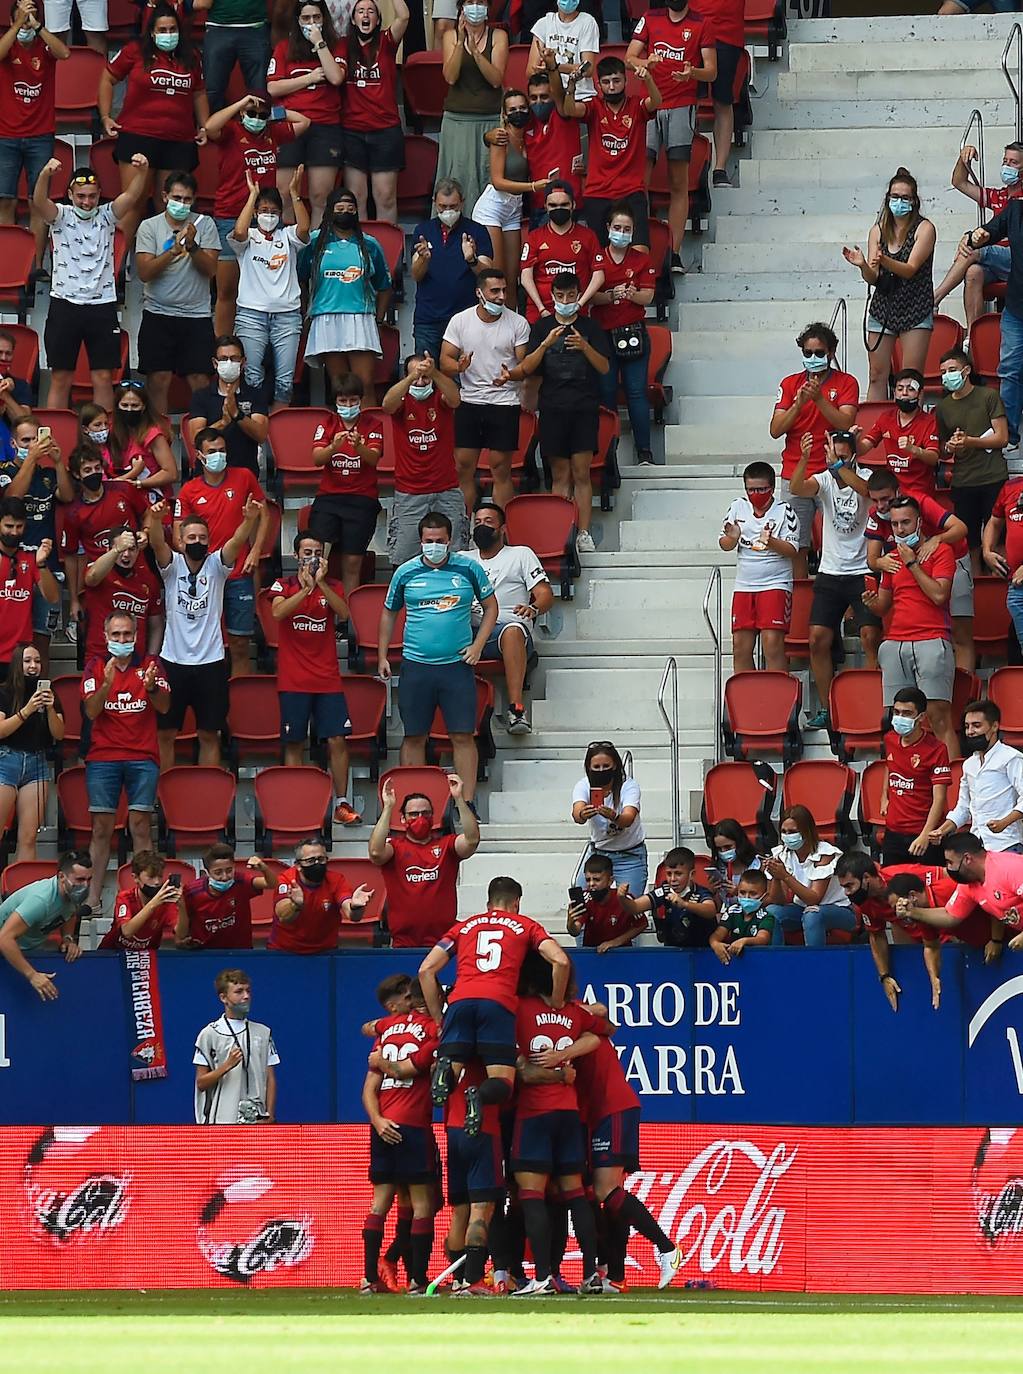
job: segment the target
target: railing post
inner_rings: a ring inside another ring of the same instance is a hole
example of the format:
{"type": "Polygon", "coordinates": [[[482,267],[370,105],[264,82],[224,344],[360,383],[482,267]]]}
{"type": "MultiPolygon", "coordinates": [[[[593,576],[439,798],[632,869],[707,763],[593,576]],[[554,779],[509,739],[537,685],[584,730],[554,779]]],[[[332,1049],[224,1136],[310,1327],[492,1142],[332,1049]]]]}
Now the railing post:
{"type": "Polygon", "coordinates": [[[834,333],[836,324],[841,315],[840,354],[840,367],[843,372],[847,371],[848,353],[848,344],[847,340],[848,328],[848,308],[846,298],[842,297],[837,302],[830,321],[830,327],[834,333]]]}
{"type": "Polygon", "coordinates": [[[658,705],[668,730],[669,738],[669,769],[671,800],[672,842],[674,848],[681,844],[681,820],[679,750],[678,682],[677,659],[670,655],[666,662],[658,694],[658,705]],[[672,703],[670,716],[664,705],[665,692],[670,680],[672,703]]]}
{"type": "MultiPolygon", "coordinates": [[[[977,123],[978,133],[977,143],[979,164],[979,175],[976,179],[981,192],[977,205],[978,221],[978,228],[984,225],[984,206],[985,166],[983,116],[979,109],[973,109],[960,143],[960,150],[968,144],[973,124],[977,123]]],[[[1010,79],[1010,86],[1015,90],[1010,79]]],[[[1017,112],[1019,107],[1017,96],[1017,112]]]]}
{"type": "Polygon", "coordinates": [[[713,717],[714,760],[716,764],[722,761],[721,718],[723,678],[722,649],[722,579],[720,567],[715,566],[711,571],[703,603],[703,613],[714,647],[714,662],[713,675],[714,683],[712,709],[713,717]],[[713,618],[710,611],[712,597],[715,602],[713,618]]]}
{"type": "Polygon", "coordinates": [[[1016,141],[1023,141],[1023,105],[1021,105],[1021,87],[1023,87],[1023,30],[1019,23],[1015,23],[1009,33],[1003,51],[1001,61],[1002,70],[1011,91],[1015,105],[1015,117],[1016,141]],[[1010,75],[1008,55],[1014,43],[1016,48],[1016,80],[1010,75]]]}

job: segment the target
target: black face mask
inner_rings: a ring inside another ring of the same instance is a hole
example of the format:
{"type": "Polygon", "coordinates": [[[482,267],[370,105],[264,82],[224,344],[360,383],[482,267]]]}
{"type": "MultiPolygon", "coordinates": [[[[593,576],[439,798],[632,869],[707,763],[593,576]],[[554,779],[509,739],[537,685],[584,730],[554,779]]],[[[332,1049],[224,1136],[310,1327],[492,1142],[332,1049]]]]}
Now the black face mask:
{"type": "Polygon", "coordinates": [[[688,4],[688,0],[667,0],[667,8],[672,11],[677,13],[685,10],[688,4]]]}
{"type": "Polygon", "coordinates": [[[145,885],[140,885],[140,891],[146,902],[151,901],[161,889],[162,883],[155,886],[145,885]]]}
{"type": "Polygon", "coordinates": [[[915,399],[901,398],[896,398],[896,407],[903,413],[908,414],[914,412],[918,407],[918,401],[915,399]]]}
{"type": "Polygon", "coordinates": [[[587,777],[592,786],[597,787],[605,787],[610,786],[615,774],[614,768],[589,768],[587,771],[587,777]]]}
{"type": "Polygon", "coordinates": [[[477,546],[482,551],[486,551],[494,547],[498,540],[499,536],[498,532],[485,525],[476,527],[473,533],[473,539],[477,546]]]}
{"type": "Polygon", "coordinates": [[[141,409],[122,407],[118,406],[118,411],[122,418],[123,423],[130,427],[135,427],[141,424],[145,412],[141,409]]]}
{"type": "Polygon", "coordinates": [[[342,212],[336,212],[333,217],[333,221],[336,227],[343,230],[352,230],[358,226],[358,217],[357,213],[350,211],[344,211],[342,212]]]}
{"type": "Polygon", "coordinates": [[[548,218],[552,224],[559,226],[566,226],[571,222],[572,216],[572,212],[570,208],[566,207],[558,207],[548,211],[548,218]]]}
{"type": "Polygon", "coordinates": [[[209,551],[209,544],[198,541],[190,541],[185,543],[184,548],[184,552],[187,558],[195,562],[201,562],[205,560],[209,551]]]}
{"type": "Polygon", "coordinates": [[[507,122],[513,127],[522,129],[528,124],[530,117],[529,111],[523,110],[517,110],[506,113],[507,122]]]}
{"type": "Polygon", "coordinates": [[[623,91],[613,94],[605,94],[604,98],[607,104],[617,107],[625,101],[626,93],[623,91]]]}
{"type": "Polygon", "coordinates": [[[606,888],[600,890],[588,889],[588,898],[592,901],[602,902],[607,899],[610,894],[610,889],[606,888]]]}
{"type": "Polygon", "coordinates": [[[314,887],[319,886],[325,879],[327,872],[327,862],[323,861],[318,863],[312,863],[300,868],[299,873],[302,880],[307,886],[314,887]]]}
{"type": "Polygon", "coordinates": [[[980,735],[976,736],[963,736],[964,755],[967,756],[985,752],[990,746],[990,742],[985,735],[980,735]]]}
{"type": "Polygon", "coordinates": [[[82,487],[91,492],[96,492],[101,489],[103,482],[103,477],[102,472],[93,472],[81,477],[80,480],[82,487]]]}
{"type": "Polygon", "coordinates": [[[554,104],[552,100],[544,100],[542,101],[536,101],[531,104],[531,110],[534,116],[542,123],[547,121],[552,113],[554,108],[554,104]]]}
{"type": "Polygon", "coordinates": [[[21,540],[21,536],[2,533],[0,533],[0,543],[6,549],[13,552],[20,547],[21,540]]]}
{"type": "Polygon", "coordinates": [[[865,903],[869,898],[869,894],[861,882],[860,886],[854,891],[846,894],[853,905],[859,906],[865,903]]]}
{"type": "Polygon", "coordinates": [[[964,884],[968,883],[972,880],[960,870],[952,870],[947,864],[944,869],[949,877],[958,884],[964,884]]]}

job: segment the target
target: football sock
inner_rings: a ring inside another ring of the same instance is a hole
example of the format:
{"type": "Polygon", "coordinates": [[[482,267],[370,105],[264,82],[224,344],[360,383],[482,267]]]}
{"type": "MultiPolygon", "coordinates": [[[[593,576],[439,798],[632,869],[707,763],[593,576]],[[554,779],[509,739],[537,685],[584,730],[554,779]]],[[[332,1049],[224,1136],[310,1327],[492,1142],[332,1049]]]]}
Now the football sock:
{"type": "Polygon", "coordinates": [[[562,1194],[571,1214],[573,1229],[582,1253],[583,1275],[584,1280],[590,1277],[596,1270],[596,1254],[597,1248],[596,1225],[592,1206],[582,1190],[562,1194]]]}
{"type": "Polygon", "coordinates": [[[556,1200],[548,1202],[548,1210],[551,1238],[550,1260],[552,1273],[559,1273],[562,1260],[567,1246],[569,1209],[564,1194],[558,1193],[556,1200]]]}
{"type": "Polygon", "coordinates": [[[604,1201],[604,1206],[612,1216],[617,1215],[633,1229],[649,1241],[662,1253],[674,1250],[675,1246],[644,1205],[639,1199],[619,1186],[612,1191],[604,1201]]]}
{"type": "Polygon", "coordinates": [[[413,1218],[411,1225],[410,1281],[425,1287],[434,1238],[434,1223],[432,1218],[413,1218]]]}
{"type": "Polygon", "coordinates": [[[465,1281],[471,1285],[480,1284],[483,1280],[488,1250],[486,1246],[466,1246],[466,1262],[462,1274],[465,1281]]]}
{"type": "Polygon", "coordinates": [[[533,1254],[536,1279],[541,1282],[550,1277],[551,1236],[549,1214],[543,1193],[520,1189],[519,1195],[526,1231],[533,1254]]]}
{"type": "Polygon", "coordinates": [[[385,1253],[385,1257],[392,1265],[401,1260],[404,1266],[407,1278],[410,1261],[410,1239],[411,1233],[412,1211],[411,1207],[398,1207],[395,1234],[393,1241],[385,1253]]]}
{"type": "Polygon", "coordinates": [[[370,1212],[365,1219],[362,1234],[364,1247],[365,1277],[368,1282],[376,1284],[379,1280],[379,1259],[384,1233],[384,1217],[370,1212]]]}

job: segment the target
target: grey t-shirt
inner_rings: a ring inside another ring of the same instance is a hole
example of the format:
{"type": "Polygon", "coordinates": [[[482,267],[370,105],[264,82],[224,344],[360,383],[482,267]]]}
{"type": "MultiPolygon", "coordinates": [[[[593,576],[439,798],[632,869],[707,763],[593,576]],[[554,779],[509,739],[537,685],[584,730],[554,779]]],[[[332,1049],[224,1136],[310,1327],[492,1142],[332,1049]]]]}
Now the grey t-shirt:
{"type": "Polygon", "coordinates": [[[212,1089],[202,1092],[195,1087],[195,1119],[198,1124],[238,1124],[238,1104],[245,1098],[258,1100],[265,1107],[267,1096],[267,1069],[280,1063],[269,1026],[254,1021],[229,1019],[225,1015],[205,1027],[197,1038],[193,1060],[197,1067],[210,1069],[219,1067],[236,1047],[242,1052],[242,1060],[219,1079],[212,1089]]]}
{"type": "MultiPolygon", "coordinates": [[[[203,276],[196,268],[193,255],[187,254],[173,262],[161,273],[143,285],[143,309],[149,313],[207,319],[211,312],[211,279],[203,276]]],[[[143,220],[139,227],[136,240],[136,252],[160,255],[169,247],[171,240],[184,232],[189,221],[196,225],[196,246],[201,249],[220,249],[219,233],[211,217],[203,214],[190,215],[189,220],[172,225],[164,213],[143,220]]]]}

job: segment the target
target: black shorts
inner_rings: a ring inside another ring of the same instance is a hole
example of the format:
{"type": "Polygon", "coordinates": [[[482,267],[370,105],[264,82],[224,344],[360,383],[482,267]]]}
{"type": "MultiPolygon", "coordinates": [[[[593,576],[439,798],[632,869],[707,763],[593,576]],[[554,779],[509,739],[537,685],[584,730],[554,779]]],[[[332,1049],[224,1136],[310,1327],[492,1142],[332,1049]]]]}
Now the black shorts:
{"type": "Polygon", "coordinates": [[[398,1127],[402,1138],[397,1144],[388,1144],[381,1139],[375,1130],[370,1130],[370,1151],[369,1180],[375,1184],[428,1184],[436,1180],[437,1150],[432,1127],[420,1127],[402,1124],[398,1127]]]}
{"type": "Polygon", "coordinates": [[[1002,482],[977,486],[953,487],[950,493],[955,514],[967,527],[968,544],[972,550],[981,546],[983,528],[992,513],[995,501],[1002,487],[1002,482]]]}
{"type": "Polygon", "coordinates": [[[623,197],[617,198],[604,198],[586,197],[580,218],[586,223],[604,246],[608,243],[607,217],[611,207],[621,201],[629,205],[634,219],[634,229],[633,246],[649,246],[649,209],[646,191],[638,190],[623,197]]]}
{"type": "Polygon", "coordinates": [[[343,161],[345,166],[369,174],[380,172],[398,172],[405,168],[405,147],[404,134],[400,124],[389,128],[367,131],[346,130],[343,161]]]}
{"type": "Polygon", "coordinates": [[[857,630],[866,626],[880,628],[882,620],[866,608],[862,601],[865,584],[864,575],[842,576],[818,573],[815,579],[813,597],[809,622],[811,626],[820,626],[839,633],[847,611],[851,610],[857,630]]]}
{"type": "Polygon", "coordinates": [[[735,92],[735,80],[744,48],[717,41],[715,45],[717,56],[717,75],[711,87],[712,98],[717,104],[732,105],[736,102],[739,93],[735,92]]]}
{"type": "Polygon", "coordinates": [[[120,327],[116,302],[91,305],[78,305],[56,297],[51,297],[44,330],[44,341],[48,364],[51,370],[73,372],[76,368],[80,349],[84,343],[90,368],[95,371],[117,369],[120,364],[120,327]]]}
{"type": "Polygon", "coordinates": [[[589,1165],[592,1170],[603,1167],[620,1167],[631,1173],[639,1168],[639,1132],[641,1109],[636,1107],[608,1115],[600,1120],[591,1132],[589,1165]]]}
{"type": "Polygon", "coordinates": [[[455,411],[455,448],[474,450],[488,449],[501,453],[512,453],[518,448],[520,411],[519,405],[482,405],[463,402],[455,411]]]}
{"type": "Polygon", "coordinates": [[[577,1111],[558,1110],[525,1117],[517,1115],[511,1149],[513,1174],[537,1173],[552,1177],[581,1174],[586,1157],[583,1127],[577,1111]]]}
{"type": "Polygon", "coordinates": [[[187,317],[158,314],[143,310],[138,336],[138,371],[145,375],[158,372],[168,372],[180,377],[192,375],[211,376],[215,336],[211,317],[187,317]]]}
{"type": "Polygon", "coordinates": [[[447,1141],[447,1194],[449,1205],[456,1206],[471,1202],[498,1202],[506,1192],[503,1144],[501,1135],[484,1132],[475,1137],[469,1137],[462,1128],[448,1127],[446,1131],[447,1141]]]}
{"type": "Polygon", "coordinates": [[[202,665],[184,665],[164,660],[165,675],[170,686],[170,705],[168,711],[158,717],[158,729],[181,731],[187,707],[193,708],[197,729],[217,734],[225,728],[228,710],[228,666],[226,660],[202,665]]]}
{"type": "Polygon", "coordinates": [[[593,400],[592,404],[582,403],[579,411],[571,411],[545,408],[541,405],[539,416],[538,435],[540,451],[547,460],[570,457],[574,453],[586,453],[595,454],[598,446],[599,422],[598,403],[593,400]]]}
{"type": "Polygon", "coordinates": [[[306,133],[280,146],[277,153],[277,167],[294,168],[302,164],[307,167],[341,167],[345,142],[345,134],[341,124],[311,124],[306,133]]]}
{"type": "Polygon", "coordinates": [[[886,865],[901,864],[944,867],[944,850],[940,844],[932,844],[919,856],[910,853],[909,846],[917,838],[917,834],[898,833],[886,828],[882,848],[882,863],[886,865]]]}
{"type": "Polygon", "coordinates": [[[485,1065],[514,1066],[517,1058],[515,1023],[515,1015],[499,1003],[490,999],[468,998],[451,1003],[446,1012],[441,1035],[440,1052],[455,1062],[462,1063],[476,1057],[485,1065]]]}
{"type": "Polygon", "coordinates": [[[146,157],[154,174],[164,171],[195,171],[199,161],[198,147],[193,141],[183,142],[160,139],[148,136],[122,132],[117,137],[114,152],[114,160],[118,163],[130,163],[134,154],[141,153],[146,157]]]}
{"type": "Polygon", "coordinates": [[[398,705],[406,737],[422,737],[429,734],[438,709],[449,734],[474,735],[476,727],[476,686],[472,669],[468,663],[429,664],[403,658],[400,670],[398,693],[398,705]]]}
{"type": "Polygon", "coordinates": [[[327,494],[315,497],[310,513],[308,529],[310,534],[344,554],[364,555],[373,536],[381,506],[375,498],[359,495],[343,496],[327,494]]]}

